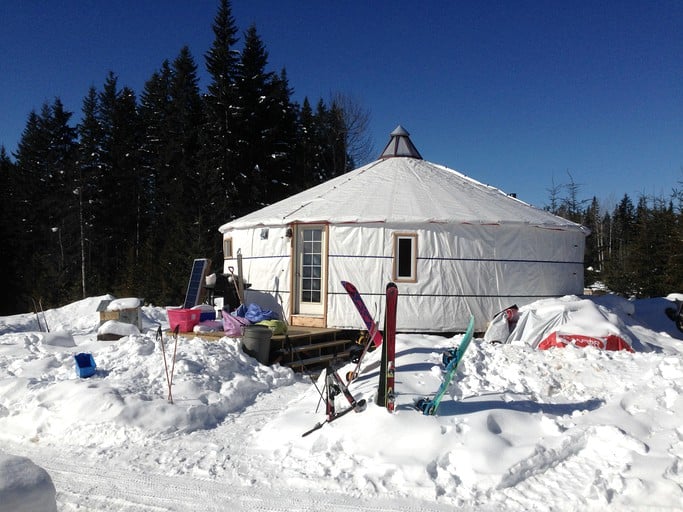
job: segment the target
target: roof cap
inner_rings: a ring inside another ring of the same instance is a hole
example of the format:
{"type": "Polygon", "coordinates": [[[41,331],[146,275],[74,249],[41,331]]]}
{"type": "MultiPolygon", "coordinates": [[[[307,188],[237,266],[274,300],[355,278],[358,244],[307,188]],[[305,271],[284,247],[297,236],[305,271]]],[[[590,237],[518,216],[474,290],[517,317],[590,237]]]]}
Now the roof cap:
{"type": "Polygon", "coordinates": [[[396,157],[408,157],[422,160],[422,157],[419,152],[410,139],[408,131],[399,124],[391,133],[391,139],[382,152],[379,158],[382,159],[396,157]]]}

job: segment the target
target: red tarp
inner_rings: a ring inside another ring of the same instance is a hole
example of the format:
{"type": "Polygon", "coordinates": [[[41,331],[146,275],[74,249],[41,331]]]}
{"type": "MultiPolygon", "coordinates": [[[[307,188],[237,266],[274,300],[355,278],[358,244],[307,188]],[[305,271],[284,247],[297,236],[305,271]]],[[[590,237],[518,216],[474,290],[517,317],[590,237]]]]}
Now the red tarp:
{"type": "Polygon", "coordinates": [[[564,347],[570,343],[578,347],[592,346],[600,349],[613,351],[622,350],[626,350],[630,352],[635,352],[624,339],[616,335],[609,335],[605,337],[597,337],[575,334],[567,334],[556,332],[552,333],[548,336],[538,345],[538,349],[545,350],[554,347],[564,347]]]}

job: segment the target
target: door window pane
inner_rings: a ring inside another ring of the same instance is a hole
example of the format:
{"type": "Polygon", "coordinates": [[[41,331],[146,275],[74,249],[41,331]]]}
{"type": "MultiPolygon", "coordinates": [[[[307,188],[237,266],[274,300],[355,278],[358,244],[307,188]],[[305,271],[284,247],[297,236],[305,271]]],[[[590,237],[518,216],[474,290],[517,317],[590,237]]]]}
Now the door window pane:
{"type": "Polygon", "coordinates": [[[321,303],[322,271],[322,230],[318,229],[304,229],[302,234],[303,244],[301,275],[301,301],[309,303],[321,303]]]}

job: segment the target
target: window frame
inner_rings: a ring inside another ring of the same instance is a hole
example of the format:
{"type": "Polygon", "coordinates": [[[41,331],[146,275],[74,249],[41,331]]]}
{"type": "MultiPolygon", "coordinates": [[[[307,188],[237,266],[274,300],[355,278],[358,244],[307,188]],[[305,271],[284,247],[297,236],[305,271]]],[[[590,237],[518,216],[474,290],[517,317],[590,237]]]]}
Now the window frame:
{"type": "Polygon", "coordinates": [[[233,258],[233,247],[232,240],[231,236],[223,239],[223,254],[224,260],[231,259],[233,258]]]}
{"type": "Polygon", "coordinates": [[[417,233],[411,232],[395,232],[393,236],[393,282],[413,283],[417,282],[417,271],[418,237],[417,233]],[[402,240],[410,240],[410,267],[411,271],[409,276],[403,275],[399,275],[399,271],[404,267],[401,253],[402,253],[400,245],[402,240]]]}

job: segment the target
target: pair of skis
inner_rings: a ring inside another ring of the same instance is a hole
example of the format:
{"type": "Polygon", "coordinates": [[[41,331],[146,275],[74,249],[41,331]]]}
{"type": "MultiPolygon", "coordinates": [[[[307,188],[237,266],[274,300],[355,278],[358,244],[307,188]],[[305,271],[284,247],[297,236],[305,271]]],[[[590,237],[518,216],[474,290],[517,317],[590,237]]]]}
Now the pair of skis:
{"type": "MultiPolygon", "coordinates": [[[[395,349],[396,309],[398,290],[394,283],[388,283],[387,288],[387,306],[385,318],[385,335],[384,339],[355,285],[342,280],[342,284],[356,306],[368,331],[368,338],[358,359],[355,370],[348,372],[346,376],[348,383],[356,378],[365,355],[369,350],[371,346],[377,347],[382,346],[382,371],[380,371],[380,382],[377,401],[378,405],[386,406],[389,411],[393,411],[395,403],[394,385],[395,365],[395,349]]],[[[326,395],[321,394],[321,398],[325,399],[327,418],[302,434],[304,437],[347,414],[352,411],[361,412],[367,407],[366,399],[356,400],[338,374],[339,373],[329,365],[326,369],[325,387],[326,395]],[[334,399],[339,393],[343,394],[349,403],[348,407],[340,411],[335,410],[334,399]]]]}
{"type": "Polygon", "coordinates": [[[369,338],[357,362],[355,369],[347,373],[346,377],[349,382],[356,378],[358,374],[365,355],[371,346],[382,347],[382,353],[378,391],[376,403],[387,408],[392,413],[395,407],[395,352],[396,318],[398,291],[396,284],[392,282],[388,283],[386,289],[386,304],[384,334],[384,339],[356,287],[348,282],[342,280],[342,285],[350,296],[360,315],[369,333],[369,338]]]}

